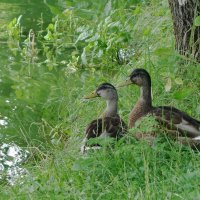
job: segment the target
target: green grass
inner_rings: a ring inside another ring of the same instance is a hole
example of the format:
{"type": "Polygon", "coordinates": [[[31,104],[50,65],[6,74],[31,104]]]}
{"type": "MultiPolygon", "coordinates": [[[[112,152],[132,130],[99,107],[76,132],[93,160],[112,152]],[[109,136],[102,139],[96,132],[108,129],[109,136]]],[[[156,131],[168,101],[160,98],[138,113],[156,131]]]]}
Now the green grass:
{"type": "MultiPolygon", "coordinates": [[[[108,200],[117,199],[200,199],[199,185],[200,171],[199,152],[171,141],[161,130],[157,130],[161,135],[151,146],[144,142],[135,140],[133,136],[137,130],[131,130],[129,134],[119,141],[98,151],[90,152],[86,155],[80,155],[80,148],[84,133],[85,126],[93,119],[100,115],[105,105],[102,99],[84,102],[81,99],[84,95],[94,90],[96,86],[105,81],[116,84],[124,80],[134,68],[143,67],[151,73],[154,100],[154,105],[172,105],[186,112],[195,118],[199,118],[200,112],[199,88],[200,88],[199,70],[200,66],[191,61],[178,55],[174,50],[174,39],[171,18],[167,0],[161,1],[154,0],[142,4],[137,4],[136,8],[125,11],[118,15],[124,8],[123,2],[114,8],[111,17],[113,21],[121,20],[121,30],[114,29],[110,30],[108,25],[102,23],[102,32],[97,26],[97,22],[74,13],[70,35],[75,27],[81,26],[84,20],[89,20],[89,29],[93,29],[99,33],[101,46],[99,46],[94,42],[81,41],[77,43],[76,50],[70,48],[70,39],[67,34],[67,30],[58,28],[52,40],[53,51],[57,57],[53,58],[48,50],[43,56],[47,56],[50,61],[45,65],[50,71],[46,71],[40,66],[31,68],[31,75],[34,75],[35,81],[28,89],[19,88],[18,85],[25,85],[26,80],[16,80],[14,89],[16,96],[32,108],[31,112],[35,113],[40,120],[31,117],[27,122],[33,121],[29,128],[22,129],[22,134],[32,155],[25,166],[30,171],[21,184],[13,186],[3,185],[0,190],[2,199],[100,199],[108,200]],[[136,56],[131,56],[128,63],[119,63],[115,57],[111,60],[112,54],[116,55],[118,48],[128,49],[135,48],[136,56]],[[69,53],[66,60],[70,65],[58,67],[62,60],[58,53],[64,53],[69,46],[69,53]],[[31,128],[35,124],[37,127],[35,139],[31,128]],[[87,64],[85,64],[83,52],[86,47],[87,64]],[[103,55],[99,58],[95,53],[103,50],[103,55]],[[69,67],[78,71],[69,74],[69,67]],[[59,43],[61,38],[66,42],[63,46],[59,43]],[[42,75],[36,74],[39,69],[42,75]],[[23,95],[26,90],[30,92],[23,95]],[[167,86],[169,91],[164,90],[167,86]],[[41,93],[37,94],[38,88],[41,93]],[[111,47],[107,48],[110,42],[111,47]],[[63,31],[67,35],[62,35],[63,31]],[[118,38],[120,42],[116,42],[118,38]]],[[[127,123],[129,113],[139,96],[139,88],[133,85],[119,90],[119,113],[127,123]]],[[[153,123],[141,123],[142,131],[152,129],[153,123]]],[[[61,17],[57,22],[69,23],[69,18],[65,19],[61,17]]],[[[98,20],[103,23],[107,16],[101,16],[98,20]]],[[[23,115],[17,118],[24,124],[23,115]]]]}
{"type": "Polygon", "coordinates": [[[30,174],[23,184],[13,187],[4,187],[2,194],[4,198],[8,195],[12,199],[43,199],[47,198],[54,199],[142,199],[198,199],[200,194],[198,189],[200,176],[199,165],[199,153],[196,153],[189,149],[168,141],[162,138],[152,146],[140,141],[136,141],[133,137],[129,135],[122,140],[111,147],[105,147],[100,150],[95,152],[91,152],[87,155],[81,155],[79,151],[79,141],[74,139],[69,139],[64,149],[60,149],[50,155],[45,159],[33,167],[29,166],[30,174]]]}

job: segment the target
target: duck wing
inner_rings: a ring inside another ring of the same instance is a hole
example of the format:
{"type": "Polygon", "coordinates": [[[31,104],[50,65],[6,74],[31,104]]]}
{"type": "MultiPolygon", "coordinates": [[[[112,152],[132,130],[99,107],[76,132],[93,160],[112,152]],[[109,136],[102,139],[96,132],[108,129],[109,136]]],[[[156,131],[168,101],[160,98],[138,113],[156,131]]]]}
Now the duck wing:
{"type": "Polygon", "coordinates": [[[153,108],[151,112],[160,123],[166,125],[168,129],[175,130],[177,130],[183,134],[189,137],[195,137],[200,136],[200,121],[197,120],[191,117],[187,114],[173,107],[167,106],[159,106],[161,107],[157,107],[153,108]]]}
{"type": "Polygon", "coordinates": [[[111,117],[99,118],[92,121],[87,127],[85,132],[86,134],[87,139],[96,137],[103,136],[118,137],[122,135],[126,132],[127,128],[126,124],[124,122],[121,118],[117,116],[118,117],[111,117]]]}

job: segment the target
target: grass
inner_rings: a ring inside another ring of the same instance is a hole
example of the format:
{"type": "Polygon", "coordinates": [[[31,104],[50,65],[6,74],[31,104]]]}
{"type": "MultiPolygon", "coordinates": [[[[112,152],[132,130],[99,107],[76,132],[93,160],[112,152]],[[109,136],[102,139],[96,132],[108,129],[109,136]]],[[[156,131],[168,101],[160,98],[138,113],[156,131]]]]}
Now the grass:
{"type": "Polygon", "coordinates": [[[198,187],[200,174],[199,169],[199,154],[189,149],[168,141],[167,140],[157,141],[152,147],[143,142],[136,141],[133,137],[129,135],[121,141],[110,147],[106,147],[96,152],[92,152],[84,156],[79,153],[79,140],[71,139],[66,143],[66,147],[62,150],[58,150],[38,164],[34,167],[30,167],[31,174],[23,184],[14,187],[8,190],[4,189],[2,197],[6,197],[7,193],[13,198],[24,199],[28,198],[33,199],[42,199],[46,198],[57,199],[134,199],[198,199],[199,195],[198,187]]]}
{"type": "MultiPolygon", "coordinates": [[[[127,18],[123,18],[122,23],[127,23],[122,32],[130,31],[127,42],[112,43],[111,48],[103,51],[103,56],[99,58],[93,53],[95,48],[99,51],[102,47],[96,46],[93,42],[89,43],[84,40],[77,44],[78,53],[72,54],[83,58],[76,63],[72,55],[70,67],[78,71],[64,76],[66,68],[51,69],[57,76],[41,71],[42,76],[36,77],[40,80],[35,84],[41,83],[40,89],[49,95],[39,99],[41,104],[38,104],[36,91],[31,101],[19,96],[33,108],[36,114],[40,113],[42,121],[37,121],[38,133],[42,135],[45,142],[39,141],[33,142],[33,138],[28,138],[26,128],[24,134],[28,139],[28,146],[33,148],[32,156],[26,166],[30,173],[24,178],[23,183],[13,186],[4,185],[0,188],[2,199],[109,199],[196,199],[200,199],[199,184],[200,172],[199,153],[172,141],[160,130],[156,130],[161,134],[152,145],[134,139],[133,135],[135,131],[131,130],[129,134],[119,141],[104,147],[98,151],[90,152],[86,155],[80,155],[80,147],[84,134],[84,128],[91,120],[99,116],[105,106],[105,102],[98,100],[87,102],[82,102],[81,97],[94,90],[96,86],[105,81],[115,84],[125,79],[135,67],[143,67],[149,71],[152,78],[154,105],[171,105],[183,110],[194,117],[199,118],[200,111],[199,104],[199,91],[200,85],[199,72],[199,66],[186,58],[180,57],[174,50],[174,40],[172,32],[172,23],[167,1],[159,1],[153,0],[143,5],[139,4],[135,10],[126,13],[127,18]],[[112,52],[116,52],[118,46],[125,49],[134,48],[137,55],[130,57],[128,63],[119,63],[116,58],[111,59],[112,52]],[[86,48],[87,65],[84,65],[84,50],[86,48]],[[134,12],[133,23],[128,19],[134,12]],[[53,79],[48,79],[49,75],[53,79]]],[[[119,89],[119,111],[124,120],[127,121],[130,110],[138,99],[139,89],[135,86],[119,89]]],[[[111,38],[109,34],[111,30],[107,27],[103,27],[105,32],[101,33],[97,31],[100,35],[100,39],[107,45],[111,38]]],[[[142,124],[142,130],[152,129],[152,122],[142,124]]],[[[54,43],[55,52],[64,51],[67,45],[59,50],[54,43]]],[[[113,30],[118,34],[113,34],[114,39],[118,38],[119,31],[113,30]]],[[[118,19],[116,15],[112,15],[114,21],[118,19]]],[[[61,36],[68,42],[67,36],[61,36]]],[[[91,28],[96,23],[92,22],[91,28]]],[[[51,67],[48,62],[46,66],[51,67]]],[[[51,55],[48,59],[52,59],[51,55]]]]}

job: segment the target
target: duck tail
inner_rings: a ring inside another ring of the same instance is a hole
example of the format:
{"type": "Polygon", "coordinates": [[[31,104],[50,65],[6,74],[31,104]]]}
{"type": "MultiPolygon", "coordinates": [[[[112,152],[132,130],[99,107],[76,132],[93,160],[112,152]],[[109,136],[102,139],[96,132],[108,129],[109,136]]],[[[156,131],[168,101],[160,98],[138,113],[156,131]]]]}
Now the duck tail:
{"type": "Polygon", "coordinates": [[[193,140],[200,141],[200,136],[196,136],[198,137],[194,137],[193,140]]]}

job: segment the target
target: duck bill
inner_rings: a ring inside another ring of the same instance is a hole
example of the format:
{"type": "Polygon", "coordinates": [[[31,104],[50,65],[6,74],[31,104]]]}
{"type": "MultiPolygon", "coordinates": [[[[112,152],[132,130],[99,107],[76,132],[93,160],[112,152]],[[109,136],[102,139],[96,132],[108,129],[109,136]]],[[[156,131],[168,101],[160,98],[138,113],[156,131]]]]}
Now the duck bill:
{"type": "Polygon", "coordinates": [[[131,80],[129,79],[128,79],[123,82],[117,85],[117,88],[119,88],[130,85],[131,84],[133,84],[131,80]]]}
{"type": "Polygon", "coordinates": [[[98,97],[98,93],[97,95],[96,91],[92,92],[92,93],[88,95],[83,97],[83,99],[89,99],[98,97]]]}

